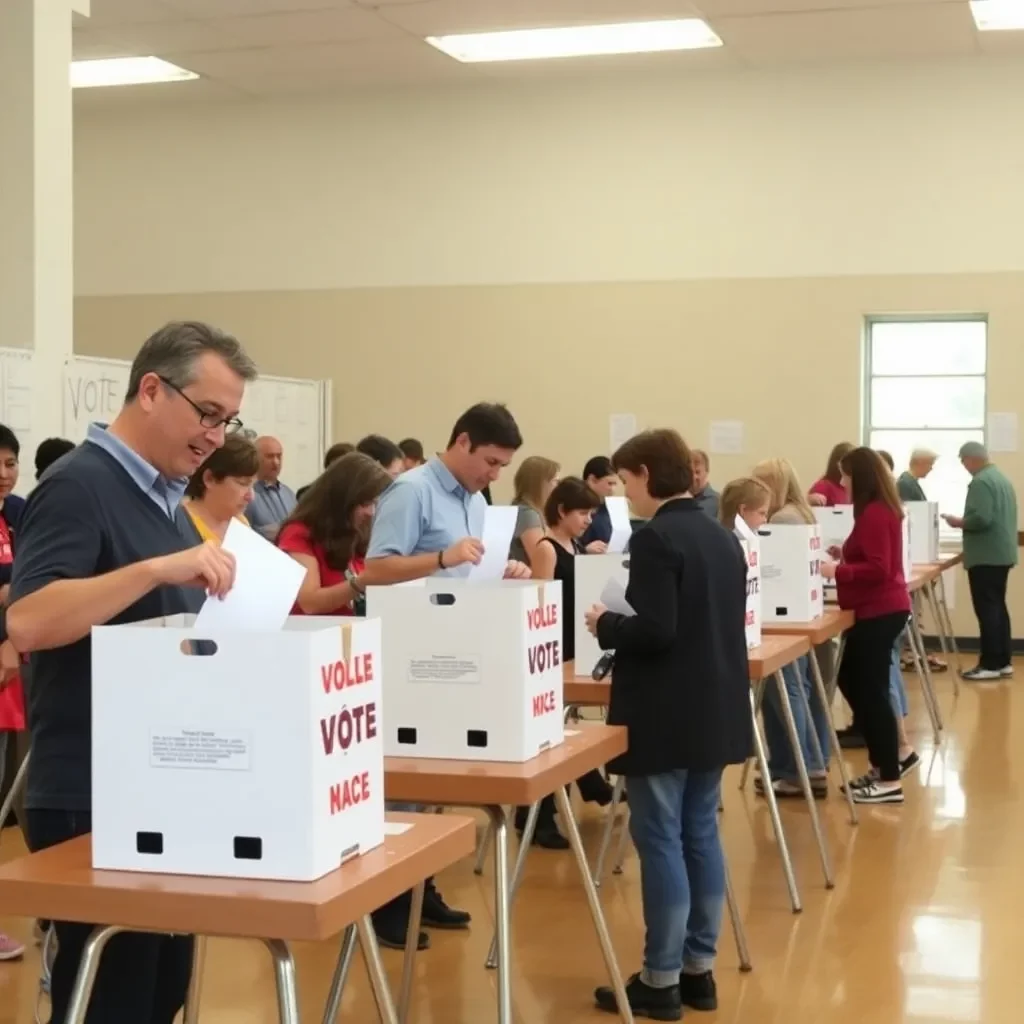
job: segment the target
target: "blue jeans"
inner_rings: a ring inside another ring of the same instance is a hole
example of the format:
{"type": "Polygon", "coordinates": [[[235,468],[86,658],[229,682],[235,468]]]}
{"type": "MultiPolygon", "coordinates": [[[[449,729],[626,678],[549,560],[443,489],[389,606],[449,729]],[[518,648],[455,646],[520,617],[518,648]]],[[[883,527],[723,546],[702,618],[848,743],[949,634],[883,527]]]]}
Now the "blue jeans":
{"type": "Polygon", "coordinates": [[[904,718],[908,716],[909,710],[907,694],[900,664],[900,658],[901,640],[894,645],[890,664],[889,683],[889,691],[890,699],[894,712],[898,718],[904,718]]]}
{"type": "MultiPolygon", "coordinates": [[[[783,668],[783,676],[794,718],[802,755],[809,773],[824,772],[830,753],[830,740],[828,714],[822,706],[811,680],[811,668],[808,655],[804,655],[795,663],[783,668]],[[818,739],[826,764],[822,764],[813,748],[810,731],[812,727],[818,739]],[[811,717],[808,721],[800,691],[801,686],[810,705],[811,717]]],[[[769,748],[769,769],[772,780],[797,781],[799,777],[783,714],[777,686],[773,678],[766,682],[763,704],[763,717],[766,741],[769,748]]]]}
{"type": "Polygon", "coordinates": [[[626,782],[630,815],[630,831],[640,859],[645,928],[644,977],[648,984],[663,987],[677,984],[680,970],[699,974],[713,968],[725,899],[725,867],[719,836],[717,816],[722,769],[704,772],[681,770],[651,776],[628,776],[626,782]]]}

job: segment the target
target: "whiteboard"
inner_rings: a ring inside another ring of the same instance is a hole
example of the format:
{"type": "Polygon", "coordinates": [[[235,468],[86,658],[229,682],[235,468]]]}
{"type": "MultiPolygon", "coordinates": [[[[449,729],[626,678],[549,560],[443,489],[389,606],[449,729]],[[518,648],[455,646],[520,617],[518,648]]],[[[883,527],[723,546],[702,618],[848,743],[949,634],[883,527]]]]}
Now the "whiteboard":
{"type": "MultiPolygon", "coordinates": [[[[280,440],[284,449],[283,480],[295,489],[315,479],[320,474],[324,454],[328,445],[327,425],[330,421],[330,382],[272,377],[267,376],[247,385],[239,417],[252,436],[271,434],[280,440]]],[[[64,435],[76,442],[83,441],[90,422],[111,422],[121,409],[128,386],[130,362],[82,356],[73,356],[65,364],[64,394],[64,435]]]]}
{"type": "Polygon", "coordinates": [[[32,350],[0,348],[0,421],[14,432],[21,445],[19,482],[14,492],[25,496],[34,484],[34,456],[36,448],[42,439],[36,436],[32,416],[33,375],[32,350]]]}

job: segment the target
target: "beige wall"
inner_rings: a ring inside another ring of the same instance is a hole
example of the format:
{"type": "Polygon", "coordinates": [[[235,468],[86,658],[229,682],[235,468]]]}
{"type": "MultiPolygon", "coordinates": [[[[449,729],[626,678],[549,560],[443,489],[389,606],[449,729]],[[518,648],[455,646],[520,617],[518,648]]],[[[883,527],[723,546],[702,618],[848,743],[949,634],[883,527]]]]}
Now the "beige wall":
{"type": "MultiPolygon", "coordinates": [[[[974,276],[848,278],[250,293],[79,298],[76,313],[76,349],[86,354],[129,358],[154,324],[183,315],[208,319],[239,333],[265,373],[330,378],[334,381],[334,439],[354,440],[372,430],[396,437],[414,433],[430,445],[442,446],[455,416],[472,401],[487,397],[507,401],[522,426],[528,453],[546,453],[577,473],[588,456],[607,449],[609,413],[636,412],[641,426],[672,425],[694,444],[705,445],[711,419],[740,419],[746,424],[747,454],[715,459],[712,478],[719,484],[748,470],[753,461],[773,455],[789,456],[810,484],[834,441],[860,438],[862,322],[866,312],[981,311],[990,315],[990,408],[1019,408],[1019,382],[1024,371],[1024,273],[974,276]]],[[[1024,454],[1000,456],[1000,463],[1017,481],[1024,480],[1024,454]]],[[[962,581],[957,590],[959,628],[969,631],[971,617],[962,615],[967,593],[962,581]]],[[[1014,589],[1015,610],[1024,629],[1024,585],[1014,589]]]]}

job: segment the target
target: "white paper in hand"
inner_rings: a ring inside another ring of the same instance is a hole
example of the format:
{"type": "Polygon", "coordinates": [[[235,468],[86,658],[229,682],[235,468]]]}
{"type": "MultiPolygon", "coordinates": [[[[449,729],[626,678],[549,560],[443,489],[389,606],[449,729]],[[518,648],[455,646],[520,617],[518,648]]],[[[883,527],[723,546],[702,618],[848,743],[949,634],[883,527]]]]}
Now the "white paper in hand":
{"type": "Polygon", "coordinates": [[[282,628],[295,601],[306,571],[301,565],[254,530],[237,520],[232,520],[225,534],[222,548],[234,555],[236,562],[235,584],[224,599],[207,598],[196,618],[195,628],[274,631],[282,628]]]}
{"type": "Polygon", "coordinates": [[[601,592],[599,601],[609,611],[628,616],[635,616],[635,611],[626,599],[625,588],[621,582],[613,578],[609,578],[601,592]]]}
{"type": "Polygon", "coordinates": [[[620,553],[625,551],[632,532],[629,515],[627,498],[621,496],[610,496],[604,500],[612,527],[612,533],[607,546],[607,552],[612,553],[620,553]]]}
{"type": "Polygon", "coordinates": [[[485,515],[483,535],[480,539],[484,547],[484,554],[480,563],[472,567],[467,577],[469,581],[478,582],[502,579],[509,559],[509,551],[515,528],[518,512],[518,506],[488,506],[485,515]]]}

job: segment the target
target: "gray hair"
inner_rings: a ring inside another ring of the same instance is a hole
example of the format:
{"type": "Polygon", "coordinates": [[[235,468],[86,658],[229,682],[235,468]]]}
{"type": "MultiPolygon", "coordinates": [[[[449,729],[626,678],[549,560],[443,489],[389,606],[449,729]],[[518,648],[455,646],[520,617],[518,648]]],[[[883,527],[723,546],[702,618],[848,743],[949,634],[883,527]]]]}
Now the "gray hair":
{"type": "Polygon", "coordinates": [[[257,377],[257,367],[235,337],[213,326],[197,321],[180,321],[166,324],[147,339],[132,362],[125,402],[131,402],[137,397],[143,376],[152,372],[179,390],[186,387],[195,380],[195,364],[202,355],[211,352],[221,357],[231,370],[248,383],[257,377]]]}
{"type": "Polygon", "coordinates": [[[987,460],[989,456],[986,448],[982,443],[975,441],[970,441],[963,444],[959,451],[959,458],[977,458],[987,460]]]}

